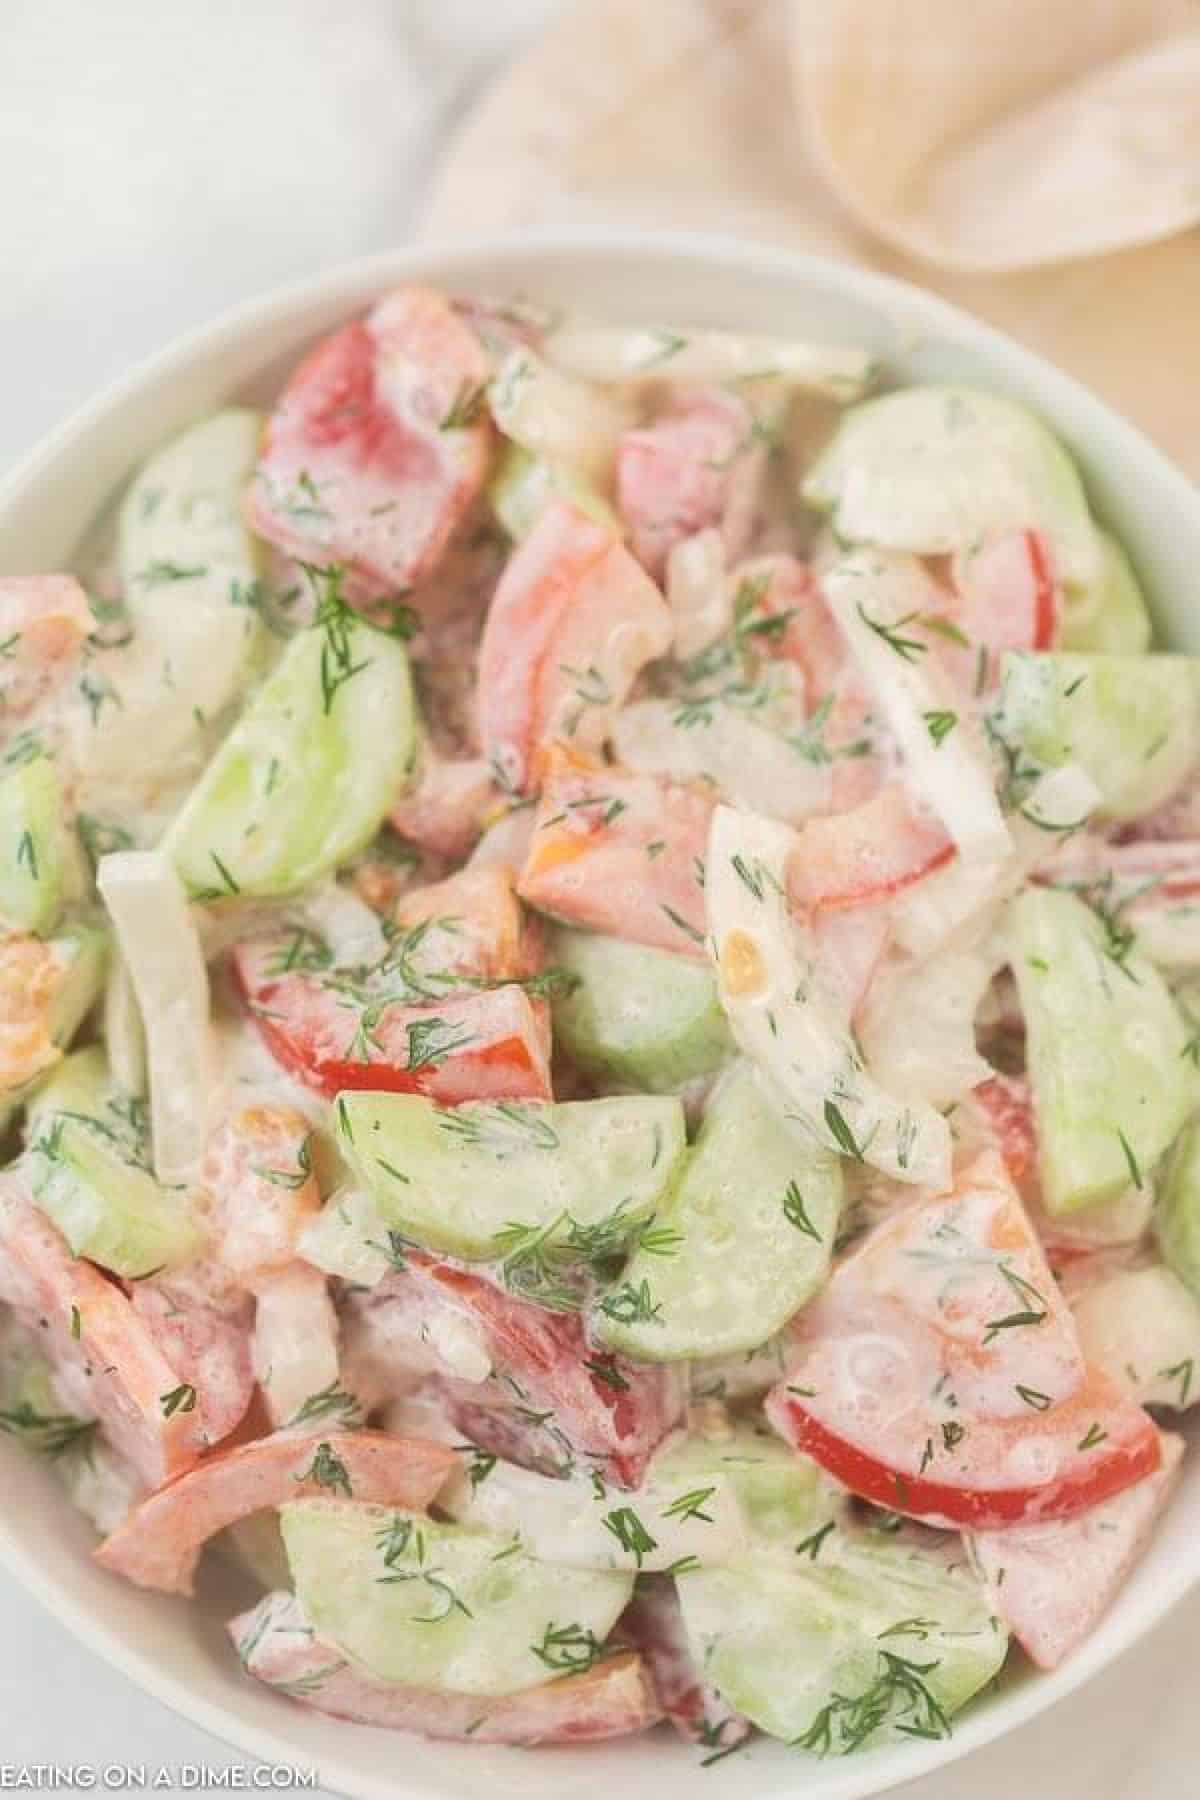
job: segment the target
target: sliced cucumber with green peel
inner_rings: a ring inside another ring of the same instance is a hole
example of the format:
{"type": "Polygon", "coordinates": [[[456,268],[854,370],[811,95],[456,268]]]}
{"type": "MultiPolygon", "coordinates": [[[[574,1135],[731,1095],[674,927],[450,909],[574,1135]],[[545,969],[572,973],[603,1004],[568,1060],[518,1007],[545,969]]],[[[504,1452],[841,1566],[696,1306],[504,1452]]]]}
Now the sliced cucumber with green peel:
{"type": "Polygon", "coordinates": [[[523,1102],[472,1103],[446,1109],[421,1096],[350,1091],[339,1096],[335,1110],[339,1150],[374,1199],[384,1224],[432,1251],[469,1260],[498,1260],[531,1276],[556,1252],[576,1251],[588,1263],[618,1254],[659,1208],[685,1141],[684,1112],[677,1098],[633,1096],[564,1103],[523,1102]]]}
{"type": "Polygon", "coordinates": [[[90,1048],[67,1058],[40,1089],[30,1108],[30,1142],[27,1154],[34,1200],[61,1231],[72,1251],[131,1281],[186,1262],[198,1255],[205,1239],[181,1197],[162,1188],[150,1172],[146,1105],[112,1087],[102,1050],[90,1048]]]}
{"type": "Polygon", "coordinates": [[[596,1568],[622,1568],[646,1572],[672,1570],[683,1561],[707,1566],[731,1562],[749,1551],[777,1546],[786,1559],[841,1511],[842,1499],[817,1465],[770,1434],[727,1424],[711,1437],[693,1430],[675,1435],[656,1451],[637,1489],[619,1493],[601,1481],[578,1475],[556,1480],[499,1460],[491,1467],[474,1462],[441,1494],[438,1504],[456,1520],[522,1539],[531,1553],[550,1563],[596,1568]]]}
{"type": "Polygon", "coordinates": [[[1182,1132],[1170,1158],[1156,1196],[1154,1228],[1164,1260],[1192,1292],[1200,1298],[1200,1122],[1192,1121],[1182,1132]]]}
{"type": "Polygon", "coordinates": [[[547,506],[556,500],[566,500],[587,516],[621,536],[624,530],[621,520],[601,494],[576,472],[565,466],[536,456],[515,442],[508,442],[500,453],[487,489],[488,498],[497,519],[511,539],[518,541],[526,536],[547,506]]]}
{"type": "Polygon", "coordinates": [[[812,506],[829,513],[840,540],[928,554],[946,554],[964,550],[990,533],[1036,527],[1049,539],[1058,576],[1071,587],[1095,582],[1100,560],[1096,533],[1079,473],[1065,449],[1038,418],[1021,404],[995,393],[960,385],[927,385],[903,389],[849,409],[803,481],[803,495],[812,506]]]}
{"type": "Polygon", "coordinates": [[[275,896],[299,891],[348,860],[369,842],[412,774],[416,744],[416,721],[408,657],[400,640],[372,627],[336,600],[326,600],[321,623],[294,636],[279,664],[225,740],[169,830],[162,844],[193,896],[275,896]]]}
{"type": "Polygon", "coordinates": [[[1153,639],[1153,626],[1145,599],[1125,549],[1110,532],[1098,527],[1099,567],[1096,579],[1084,588],[1068,591],[1060,631],[1060,643],[1063,650],[1137,655],[1147,652],[1153,639]]]}
{"type": "Polygon", "coordinates": [[[685,1627],[697,1665],[726,1702],[770,1734],[818,1754],[838,1754],[904,1737],[947,1738],[950,1718],[997,1673],[1007,1652],[1007,1635],[994,1618],[982,1584],[948,1553],[922,1549],[880,1533],[851,1536],[834,1527],[786,1569],[774,1560],[750,1557],[731,1567],[682,1573],[676,1578],[685,1627]]]}
{"type": "Polygon", "coordinates": [[[0,779],[0,918],[20,930],[42,935],[54,928],[62,912],[72,856],[61,786],[54,764],[48,757],[36,757],[0,779]]]}
{"type": "Polygon", "coordinates": [[[139,637],[162,656],[167,682],[188,696],[184,716],[197,709],[204,720],[215,720],[235,699],[263,655],[265,635],[262,622],[263,551],[243,521],[243,501],[256,466],[264,419],[252,409],[230,408],[195,423],[148,458],[124,496],[118,526],[120,572],[126,607],[139,637]]]}
{"type": "Polygon", "coordinates": [[[814,1462],[769,1432],[743,1422],[724,1424],[709,1436],[693,1427],[686,1436],[671,1440],[654,1458],[650,1467],[660,1485],[694,1493],[713,1481],[727,1484],[736,1498],[746,1530],[756,1549],[763,1552],[773,1545],[789,1557],[844,1511],[845,1496],[814,1462]]]}
{"type": "Polygon", "coordinates": [[[733,1053],[733,1044],[711,970],[696,960],[599,934],[563,929],[555,932],[548,959],[572,978],[566,989],[553,997],[554,1036],[581,1070],[591,1075],[657,1093],[677,1091],[694,1079],[711,1074],[733,1053]]]}
{"type": "Polygon", "coordinates": [[[48,943],[65,964],[65,973],[50,1008],[50,1034],[54,1043],[63,1048],[68,1046],[103,990],[109,962],[111,940],[107,931],[89,920],[79,920],[63,927],[48,943]]]}
{"type": "Polygon", "coordinates": [[[1009,909],[1012,961],[1027,1029],[1027,1060],[1037,1119],[1043,1201],[1050,1213],[1067,1213],[1112,1199],[1130,1187],[1145,1185],[1197,1101],[1197,1074],[1184,1053],[1189,1033],[1158,971],[1075,895],[1047,887],[1025,891],[1009,909]]]}
{"type": "Polygon", "coordinates": [[[821,1285],[829,1268],[841,1203],[842,1181],[839,1157],[791,1132],[765,1094],[748,1062],[731,1069],[711,1098],[697,1141],[682,1167],[652,1238],[635,1250],[620,1278],[636,1292],[646,1286],[654,1301],[630,1321],[614,1319],[600,1302],[592,1317],[592,1332],[607,1344],[639,1360],[670,1361],[753,1350],[780,1329],[821,1285]]]}
{"type": "Polygon", "coordinates": [[[1200,758],[1200,659],[1168,654],[1142,655],[1018,652],[1004,656],[1003,687],[995,725],[1006,743],[1046,769],[1072,763],[1085,770],[1100,792],[1102,813],[1113,820],[1130,820],[1151,812],[1175,792],[1200,758]]]}
{"type": "Polygon", "coordinates": [[[533,1560],[513,1538],[381,1507],[323,1499],[292,1502],[281,1509],[282,1530],[297,1595],[310,1625],[374,1675],[411,1686],[480,1695],[501,1695],[535,1687],[571,1667],[570,1653],[585,1656],[604,1642],[632,1593],[632,1573],[556,1568],[533,1560]]]}

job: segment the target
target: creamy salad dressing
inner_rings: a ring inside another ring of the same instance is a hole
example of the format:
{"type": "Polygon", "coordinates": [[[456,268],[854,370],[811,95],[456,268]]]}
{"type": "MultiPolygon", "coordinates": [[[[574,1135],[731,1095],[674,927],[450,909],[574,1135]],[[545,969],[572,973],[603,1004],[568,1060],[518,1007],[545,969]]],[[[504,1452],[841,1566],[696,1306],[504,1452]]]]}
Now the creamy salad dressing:
{"type": "Polygon", "coordinates": [[[1093,1628],[1164,1505],[1178,1453],[1157,1420],[1200,1399],[1200,1148],[1196,1137],[1200,686],[1192,659],[1155,654],[1135,571],[1092,514],[1069,452],[1024,405],[959,385],[894,390],[862,349],[651,320],[620,324],[406,287],[313,345],[266,414],[228,406],[156,449],[86,540],[73,577],[0,575],[0,1047],[10,1160],[0,1179],[0,1428],[44,1456],[103,1535],[102,1565],[139,1584],[181,1592],[211,1535],[270,1591],[230,1629],[248,1672],[297,1703],[407,1731],[526,1744],[620,1736],[666,1719],[712,1758],[763,1729],[820,1756],[910,1735],[939,1739],[1017,1644],[1050,1667],[1093,1628]],[[1044,1574],[1050,1552],[1071,1564],[1070,1589],[1044,1574]]]}

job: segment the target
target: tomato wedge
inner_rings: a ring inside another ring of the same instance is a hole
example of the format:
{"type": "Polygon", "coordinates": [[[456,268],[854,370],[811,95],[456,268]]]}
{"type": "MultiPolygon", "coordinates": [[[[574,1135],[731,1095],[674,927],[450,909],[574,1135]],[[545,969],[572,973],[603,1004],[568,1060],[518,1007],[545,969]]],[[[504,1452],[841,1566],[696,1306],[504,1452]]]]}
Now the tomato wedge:
{"type": "Polygon", "coordinates": [[[482,760],[450,760],[435,756],[426,746],[416,786],[409,790],[391,811],[390,823],[402,837],[437,855],[458,859],[464,858],[481,835],[488,814],[495,809],[499,799],[488,764],[482,760]]]}
{"type": "Polygon", "coordinates": [[[788,869],[788,891],[792,903],[804,909],[856,907],[892,896],[946,865],[956,854],[951,840],[938,820],[916,812],[901,787],[889,784],[853,811],[807,820],[800,830],[798,843],[788,869]]]}
{"type": "Polygon", "coordinates": [[[137,1311],[121,1287],[89,1262],[73,1258],[60,1234],[28,1196],[18,1175],[8,1173],[0,1190],[0,1294],[53,1363],[60,1383],[81,1415],[98,1418],[107,1437],[152,1486],[194,1464],[209,1441],[195,1385],[189,1391],[184,1374],[168,1358],[168,1347],[153,1330],[155,1320],[137,1311]]]}
{"type": "Polygon", "coordinates": [[[435,998],[449,978],[498,982],[522,979],[535,973],[540,965],[543,944],[516,896],[512,872],[502,865],[468,867],[440,882],[409,890],[396,901],[392,918],[404,935],[399,951],[419,986],[423,980],[435,998]]]}
{"type": "Polygon", "coordinates": [[[62,1052],[53,1039],[53,1006],[69,972],[69,961],[53,943],[28,935],[0,936],[0,1093],[19,1088],[60,1060],[62,1052]]]}
{"type": "Polygon", "coordinates": [[[476,337],[443,297],[420,287],[406,287],[383,298],[367,317],[322,339],[296,367],[268,424],[247,511],[251,528],[287,553],[310,562],[343,565],[355,599],[373,599],[409,589],[430,574],[483,485],[494,435],[481,402],[490,364],[476,337]]]}
{"type": "Polygon", "coordinates": [[[693,1655],[684,1627],[675,1583],[668,1577],[651,1575],[640,1577],[633,1597],[617,1626],[617,1636],[631,1643],[642,1655],[660,1709],[682,1738],[718,1753],[730,1751],[746,1740],[753,1728],[748,1720],[732,1709],[703,1677],[693,1655]]]}
{"type": "Polygon", "coordinates": [[[292,1499],[342,1493],[364,1502],[425,1510],[458,1460],[452,1451],[442,1445],[371,1431],[283,1432],[212,1456],[143,1500],[94,1552],[98,1564],[142,1587],[190,1595],[196,1563],[204,1544],[219,1531],[238,1520],[292,1499]]]}
{"type": "Polygon", "coordinates": [[[618,509],[629,528],[635,555],[654,576],[661,577],[672,546],[707,527],[719,527],[730,559],[739,556],[751,533],[766,461],[766,447],[755,432],[752,411],[740,397],[718,387],[689,391],[651,424],[623,433],[617,455],[618,509]]]}
{"type": "Polygon", "coordinates": [[[1071,1515],[1119,1491],[1158,1467],[1159,1445],[1151,1420],[1104,1376],[1084,1363],[1072,1317],[996,1152],[985,1152],[962,1174],[952,1195],[912,1207],[874,1229],[840,1265],[828,1286],[798,1321],[788,1373],[767,1398],[767,1416],[782,1435],[864,1499],[937,1524],[983,1528],[1071,1515]]]}
{"type": "Polygon", "coordinates": [[[1160,1434],[1161,1461],[1158,1468],[1115,1496],[1071,1518],[1049,1520],[998,1532],[980,1532],[967,1539],[973,1560],[989,1586],[993,1608],[1039,1668],[1053,1669],[1084,1640],[1099,1622],[1141,1554],[1174,1488],[1184,1448],[1183,1439],[1171,1433],[1160,1434]]]}
{"type": "Polygon", "coordinates": [[[97,626],[87,597],[78,580],[65,574],[0,578],[0,640],[6,648],[0,662],[0,707],[8,720],[26,714],[70,672],[81,643],[97,626]]]}
{"type": "Polygon", "coordinates": [[[1050,649],[1056,640],[1062,607],[1061,591],[1055,576],[1049,543],[1038,530],[1021,530],[994,536],[956,557],[950,574],[959,599],[954,621],[970,644],[971,673],[976,686],[994,686],[998,678],[1000,657],[1005,650],[1050,649]],[[987,668],[977,668],[979,645],[988,651],[987,668]]]}
{"type": "Polygon", "coordinates": [[[998,1074],[973,1089],[973,1099],[984,1115],[996,1139],[1003,1161],[1014,1184],[1027,1201],[1038,1195],[1038,1142],[1030,1087],[1026,1078],[998,1074]]]}
{"type": "Polygon", "coordinates": [[[549,1028],[547,1007],[514,984],[455,994],[414,1004],[402,986],[400,998],[390,999],[386,977],[366,982],[331,969],[286,968],[290,940],[245,944],[234,952],[234,966],[243,996],[275,1060],[328,1099],[347,1089],[424,1093],[446,1105],[471,1099],[550,1098],[549,1028]]]}
{"type": "Polygon", "coordinates": [[[230,1621],[228,1631],[248,1672],[301,1704],[330,1715],[388,1729],[411,1731],[430,1738],[527,1746],[594,1742],[647,1730],[662,1717],[643,1662],[630,1652],[608,1656],[587,1670],[557,1678],[521,1693],[496,1699],[427,1690],[380,1681],[350,1664],[336,1648],[316,1638],[293,1595],[282,1592],[266,1596],[254,1609],[230,1621]]]}
{"type": "Polygon", "coordinates": [[[229,1117],[211,1140],[201,1176],[208,1203],[207,1221],[218,1241],[220,1266],[243,1284],[251,1286],[258,1275],[286,1267],[294,1256],[296,1241],[303,1226],[319,1209],[322,1201],[310,1157],[311,1122],[292,1107],[270,1104],[242,1108],[229,1117]]]}
{"type": "Polygon", "coordinates": [[[175,1276],[135,1282],[128,1292],[133,1311],[175,1372],[178,1384],[195,1394],[194,1407],[206,1449],[220,1443],[243,1421],[254,1394],[249,1302],[242,1296],[231,1297],[230,1304],[211,1305],[187,1284],[190,1269],[175,1276]]]}
{"type": "Polygon", "coordinates": [[[486,1383],[442,1382],[456,1426],[473,1441],[525,1466],[546,1468],[556,1473],[578,1458],[593,1463],[620,1487],[636,1487],[657,1444],[679,1421],[683,1396],[677,1375],[667,1367],[642,1364],[590,1350],[579,1314],[549,1311],[511,1296],[484,1279],[415,1251],[406,1252],[407,1278],[436,1303],[452,1303],[481,1331],[494,1367],[486,1383]]]}
{"type": "Polygon", "coordinates": [[[545,760],[543,788],[528,855],[517,886],[527,903],[560,919],[635,942],[703,958],[706,926],[703,869],[714,802],[711,791],[608,765],[563,745],[555,745],[545,760]]]}
{"type": "Polygon", "coordinates": [[[669,649],[673,630],[670,612],[660,592],[614,533],[562,501],[549,506],[509,560],[490,605],[480,649],[478,691],[479,738],[501,784],[513,792],[530,790],[539,781],[539,746],[559,736],[591,750],[602,746],[612,714],[623,704],[641,667],[669,649]]]}

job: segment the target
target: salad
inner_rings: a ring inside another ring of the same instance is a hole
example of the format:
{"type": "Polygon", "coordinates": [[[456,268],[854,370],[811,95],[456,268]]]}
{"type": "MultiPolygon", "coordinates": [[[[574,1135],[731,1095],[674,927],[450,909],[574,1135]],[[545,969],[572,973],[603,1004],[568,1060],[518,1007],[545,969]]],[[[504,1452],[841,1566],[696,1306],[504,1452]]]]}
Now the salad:
{"type": "Polygon", "coordinates": [[[523,1745],[604,1740],[670,1721],[711,1763],[764,1731],[814,1756],[951,1733],[954,1714],[1023,1656],[1052,1669],[1094,1629],[1155,1529],[1183,1451],[1171,1420],[1200,1398],[1200,709],[1196,661],[1156,651],[1134,568],[1092,513],[1071,456],[1032,413],[999,393],[945,384],[892,389],[862,351],[712,330],[617,326],[405,286],[310,349],[266,416],[237,405],[196,421],[141,466],[65,572],[0,577],[0,1081],[8,1145],[0,1182],[0,1427],[46,1459],[100,1535],[95,1559],[117,1579],[189,1595],[209,1551],[239,1565],[256,1600],[228,1624],[233,1656],[292,1705],[431,1736],[523,1745]]]}

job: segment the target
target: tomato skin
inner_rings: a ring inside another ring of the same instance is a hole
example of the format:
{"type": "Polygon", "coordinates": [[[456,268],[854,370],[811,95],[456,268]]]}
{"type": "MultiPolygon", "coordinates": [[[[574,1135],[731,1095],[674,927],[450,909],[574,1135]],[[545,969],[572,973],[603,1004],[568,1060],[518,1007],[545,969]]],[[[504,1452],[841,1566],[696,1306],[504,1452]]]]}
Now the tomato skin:
{"type": "Polygon", "coordinates": [[[980,675],[990,689],[998,680],[1000,655],[1007,650],[1052,649],[1058,635],[1062,599],[1047,541],[1039,531],[1029,529],[1001,534],[954,560],[952,575],[958,603],[952,621],[970,641],[970,649],[950,653],[965,687],[980,675]],[[975,669],[979,645],[988,650],[988,663],[982,671],[975,669]]]}
{"type": "MultiPolygon", "coordinates": [[[[1092,1456],[1049,1486],[975,1489],[899,1474],[834,1434],[805,1410],[802,1399],[777,1389],[767,1401],[767,1417],[784,1439],[816,1461],[855,1494],[881,1507],[946,1528],[996,1529],[1038,1520],[1067,1518],[1102,1502],[1157,1470],[1160,1459],[1159,1436],[1150,1418],[1135,1407],[1141,1425],[1130,1430],[1127,1439],[1101,1457],[1092,1456]]],[[[1128,1409],[1108,1379],[1093,1371],[1082,1396],[1081,1431],[1088,1430],[1087,1419],[1110,1408],[1128,1409]]],[[[1079,1410],[1075,1400],[1069,1403],[1073,1413],[1079,1410]]]]}
{"type": "Polygon", "coordinates": [[[974,1089],[974,1100],[981,1107],[996,1136],[1005,1165],[1015,1185],[1027,1197],[1038,1189],[1038,1142],[1029,1083],[1025,1078],[996,1075],[974,1089]]]}
{"type": "Polygon", "coordinates": [[[489,608],[479,652],[478,699],[479,736],[490,763],[512,791],[527,791],[539,783],[539,747],[559,735],[588,750],[602,746],[610,718],[623,702],[643,665],[669,650],[673,632],[672,618],[662,595],[615,534],[562,501],[548,507],[506,564],[489,608]]]}
{"type": "Polygon", "coordinates": [[[634,553],[655,577],[662,575],[672,546],[710,526],[720,528],[730,558],[741,554],[752,528],[756,499],[766,460],[765,446],[754,438],[752,413],[741,397],[719,387],[692,392],[649,425],[625,432],[618,449],[616,482],[619,509],[630,530],[634,553]]]}
{"type": "Polygon", "coordinates": [[[916,815],[902,789],[890,784],[854,811],[809,820],[803,826],[788,871],[789,899],[802,909],[854,907],[891,897],[947,864],[955,854],[954,845],[938,821],[916,815]]]}
{"type": "Polygon", "coordinates": [[[460,1307],[482,1331],[500,1378],[482,1385],[448,1380],[440,1384],[457,1426],[472,1440],[526,1466],[545,1466],[545,1447],[529,1426],[529,1412],[552,1414],[557,1444],[565,1437],[574,1456],[597,1462],[619,1487],[638,1486],[653,1450],[678,1421],[683,1395],[676,1374],[663,1366],[641,1364],[590,1349],[580,1314],[548,1310],[512,1296],[480,1275],[449,1265],[421,1251],[406,1252],[407,1278],[460,1307]],[[616,1379],[606,1380],[600,1371],[611,1367],[616,1379]],[[514,1405],[514,1392],[524,1404],[514,1405]]]}
{"type": "Polygon", "coordinates": [[[300,972],[265,981],[257,977],[254,953],[262,946],[247,946],[235,954],[234,964],[240,986],[258,1028],[276,1061],[329,1100],[346,1089],[425,1094],[445,1105],[472,1099],[551,1099],[549,1065],[549,1014],[545,1001],[533,1000],[516,984],[463,995],[420,1006],[391,1005],[384,1010],[373,1033],[379,1054],[373,1059],[348,1054],[354,1031],[353,1019],[314,977],[300,972]],[[466,1040],[445,1055],[412,1068],[410,1028],[429,1024],[440,1020],[450,1043],[458,1035],[466,1040]]]}
{"type": "Polygon", "coordinates": [[[491,423],[472,401],[488,378],[489,366],[482,347],[443,297],[429,289],[406,286],[382,298],[367,316],[323,338],[294,369],[266,427],[257,476],[247,500],[248,522],[256,532],[299,560],[341,564],[347,571],[347,592],[357,600],[373,600],[421,582],[433,570],[485,480],[492,440],[491,423]],[[466,423],[445,429],[457,406],[466,410],[466,423]]]}
{"type": "Polygon", "coordinates": [[[704,958],[707,923],[704,893],[699,877],[706,852],[714,802],[710,791],[607,764],[557,743],[546,754],[542,795],[527,859],[518,882],[518,892],[531,905],[563,921],[693,957],[704,958]]]}

